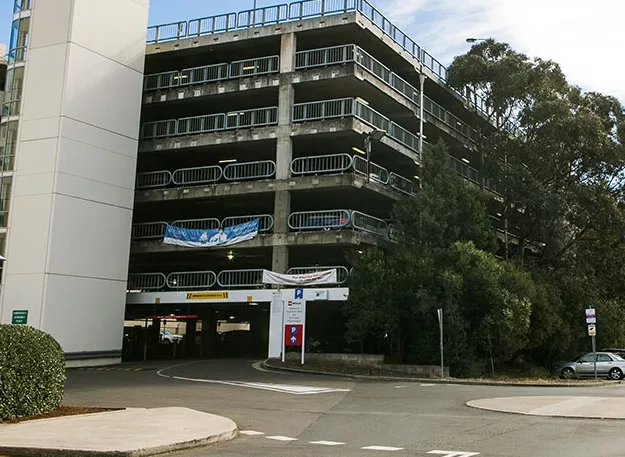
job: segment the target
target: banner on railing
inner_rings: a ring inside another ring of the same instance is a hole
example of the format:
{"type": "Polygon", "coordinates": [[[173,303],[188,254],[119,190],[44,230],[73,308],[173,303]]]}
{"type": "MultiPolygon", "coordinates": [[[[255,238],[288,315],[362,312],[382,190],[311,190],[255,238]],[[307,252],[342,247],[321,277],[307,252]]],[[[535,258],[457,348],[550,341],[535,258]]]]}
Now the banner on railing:
{"type": "Polygon", "coordinates": [[[202,248],[227,246],[250,240],[256,237],[259,231],[259,219],[254,219],[248,222],[220,229],[196,230],[198,229],[186,229],[174,226],[168,224],[163,242],[166,244],[176,245],[186,247],[197,247],[202,248]]]}
{"type": "Polygon", "coordinates": [[[337,269],[327,270],[302,274],[282,274],[267,270],[263,270],[263,284],[289,285],[307,285],[330,284],[334,284],[338,283],[337,276],[337,269]]]}

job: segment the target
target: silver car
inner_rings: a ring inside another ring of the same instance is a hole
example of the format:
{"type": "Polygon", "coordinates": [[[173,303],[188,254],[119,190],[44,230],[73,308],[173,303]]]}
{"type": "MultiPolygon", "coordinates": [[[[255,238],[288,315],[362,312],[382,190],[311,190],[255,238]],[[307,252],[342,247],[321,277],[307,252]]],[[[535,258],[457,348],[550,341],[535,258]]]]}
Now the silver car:
{"type": "MultiPolygon", "coordinates": [[[[586,353],[571,360],[556,365],[555,371],[563,378],[584,377],[590,377],[594,376],[594,357],[593,353],[586,353]]],[[[614,380],[622,380],[625,372],[625,359],[615,354],[607,352],[597,352],[596,357],[597,375],[603,377],[607,377],[614,380]]]]}

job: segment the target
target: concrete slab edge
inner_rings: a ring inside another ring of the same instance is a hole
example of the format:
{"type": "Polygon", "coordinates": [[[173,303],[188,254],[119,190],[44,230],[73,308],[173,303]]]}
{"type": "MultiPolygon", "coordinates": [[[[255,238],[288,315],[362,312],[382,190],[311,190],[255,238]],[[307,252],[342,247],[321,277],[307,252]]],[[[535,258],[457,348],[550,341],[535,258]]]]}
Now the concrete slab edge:
{"type": "Polygon", "coordinates": [[[266,359],[262,364],[263,368],[268,370],[297,373],[331,376],[345,378],[355,380],[392,381],[417,382],[425,383],[440,384],[468,385],[491,386],[533,387],[550,387],[554,388],[571,387],[599,387],[619,385],[624,381],[602,381],[594,384],[576,383],[562,383],[548,384],[516,382],[500,382],[480,381],[456,379],[422,378],[379,376],[355,375],[322,371],[316,371],[285,367],[279,367],[269,364],[266,359]]]}
{"type": "Polygon", "coordinates": [[[23,456],[34,457],[137,457],[150,456],[217,444],[231,440],[238,436],[238,428],[235,426],[232,430],[202,439],[181,442],[168,445],[124,451],[103,451],[68,449],[42,448],[12,447],[6,447],[0,446],[0,455],[7,455],[13,457],[23,456]]]}
{"type": "Polygon", "coordinates": [[[479,406],[470,404],[472,401],[467,401],[465,405],[472,408],[481,410],[486,411],[495,412],[512,415],[520,415],[536,417],[549,418],[577,419],[585,420],[589,419],[596,420],[617,420],[621,421],[625,420],[625,418],[606,417],[592,416],[575,416],[559,414],[548,415],[544,414],[531,414],[527,412],[521,412],[508,410],[489,408],[483,406],[479,406]]]}

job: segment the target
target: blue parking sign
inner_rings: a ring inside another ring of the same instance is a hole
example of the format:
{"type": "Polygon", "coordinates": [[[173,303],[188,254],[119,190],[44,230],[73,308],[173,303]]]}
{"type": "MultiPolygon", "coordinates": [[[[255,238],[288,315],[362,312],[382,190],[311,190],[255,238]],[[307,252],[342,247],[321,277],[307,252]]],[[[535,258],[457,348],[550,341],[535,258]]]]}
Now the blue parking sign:
{"type": "Polygon", "coordinates": [[[303,299],[304,297],[304,289],[302,288],[299,288],[295,289],[294,299],[303,299]]]}

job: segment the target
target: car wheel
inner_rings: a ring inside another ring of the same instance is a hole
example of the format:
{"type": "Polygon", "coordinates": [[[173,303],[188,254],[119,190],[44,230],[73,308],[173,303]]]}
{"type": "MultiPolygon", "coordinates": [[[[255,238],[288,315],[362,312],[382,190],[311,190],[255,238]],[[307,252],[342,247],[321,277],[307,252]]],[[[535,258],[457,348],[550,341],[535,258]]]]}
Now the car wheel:
{"type": "Polygon", "coordinates": [[[609,371],[609,375],[610,379],[615,380],[621,380],[623,377],[623,372],[618,368],[613,368],[609,371]]]}
{"type": "Polygon", "coordinates": [[[572,368],[568,367],[567,367],[561,370],[561,377],[566,379],[570,379],[574,377],[575,376],[575,372],[572,368]]]}

